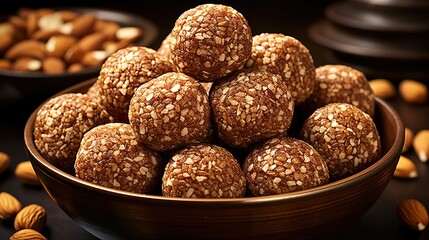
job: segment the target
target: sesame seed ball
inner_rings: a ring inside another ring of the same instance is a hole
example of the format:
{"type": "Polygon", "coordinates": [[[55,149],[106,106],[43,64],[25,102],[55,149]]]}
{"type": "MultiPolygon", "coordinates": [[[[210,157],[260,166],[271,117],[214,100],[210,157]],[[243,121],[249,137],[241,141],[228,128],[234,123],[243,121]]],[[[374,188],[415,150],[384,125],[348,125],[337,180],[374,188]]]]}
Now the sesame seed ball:
{"type": "Polygon", "coordinates": [[[125,123],[107,123],[109,124],[100,125],[87,132],[84,136],[76,156],[75,168],[76,176],[80,179],[103,186],[126,191],[138,193],[149,193],[153,191],[161,176],[162,168],[161,159],[158,153],[149,149],[141,143],[130,125],[125,123]]]}
{"type": "Polygon", "coordinates": [[[173,68],[172,64],[167,61],[160,58],[156,51],[147,47],[137,46],[131,46],[119,50],[111,55],[109,57],[102,66],[97,82],[100,89],[101,104],[117,121],[124,122],[128,122],[128,112],[129,102],[136,88],[142,84],[167,72],[171,72],[173,68]]]}
{"type": "Polygon", "coordinates": [[[335,102],[352,104],[372,116],[374,115],[375,96],[364,74],[360,71],[351,67],[343,65],[326,65],[316,68],[316,79],[317,85],[312,95],[305,104],[305,108],[311,112],[329,103],[335,103],[335,102]]]}
{"type": "Polygon", "coordinates": [[[177,19],[171,33],[170,45],[171,59],[176,66],[177,70],[195,78],[201,81],[213,81],[230,73],[242,67],[250,56],[252,41],[252,33],[247,21],[242,14],[231,7],[219,4],[203,4],[186,11],[177,19]]]}
{"type": "Polygon", "coordinates": [[[245,174],[250,192],[254,196],[274,195],[302,190],[320,186],[329,182],[329,173],[328,168],[324,160],[316,150],[309,144],[301,140],[289,137],[277,137],[269,140],[252,150],[245,160],[243,166],[243,170],[245,174]]]}
{"type": "Polygon", "coordinates": [[[182,147],[194,141],[200,140],[206,137],[209,131],[210,125],[210,107],[208,101],[208,96],[205,90],[198,81],[182,73],[171,72],[162,75],[142,85],[136,89],[135,93],[130,102],[129,113],[129,119],[130,123],[145,145],[155,150],[162,151],[168,151],[182,147]]]}
{"type": "Polygon", "coordinates": [[[174,197],[195,198],[227,198],[244,197],[246,192],[246,179],[238,161],[234,158],[232,154],[225,149],[219,146],[211,144],[199,144],[197,145],[189,145],[172,156],[166,166],[162,180],[162,192],[164,196],[174,197]]]}
{"type": "Polygon", "coordinates": [[[298,105],[305,101],[312,93],[316,85],[315,76],[315,66],[311,55],[308,49],[298,40],[290,36],[288,36],[278,33],[262,33],[253,37],[252,52],[250,59],[246,63],[246,67],[257,67],[271,72],[275,74],[279,74],[287,84],[291,92],[295,102],[295,105],[298,105]]]}
{"type": "Polygon", "coordinates": [[[318,109],[305,121],[300,133],[300,138],[307,142],[314,147],[325,160],[328,166],[331,180],[336,180],[344,178],[360,171],[364,169],[379,159],[381,151],[380,137],[377,130],[376,126],[371,117],[360,109],[348,103],[331,103],[318,109]]]}
{"type": "Polygon", "coordinates": [[[279,76],[264,70],[258,69],[243,69],[213,84],[210,94],[210,105],[212,109],[213,117],[212,117],[216,133],[220,139],[230,146],[238,148],[246,148],[254,143],[277,135],[284,134],[290,126],[294,112],[294,102],[291,94],[286,85],[279,76]]]}
{"type": "Polygon", "coordinates": [[[102,107],[86,94],[76,93],[67,93],[52,98],[42,105],[37,113],[34,125],[34,142],[39,152],[45,159],[58,168],[67,172],[74,172],[73,168],[75,157],[84,134],[95,126],[109,122],[109,115],[102,107]]]}
{"type": "Polygon", "coordinates": [[[157,53],[158,53],[160,57],[168,61],[170,61],[170,53],[171,55],[170,48],[170,44],[171,34],[170,32],[161,43],[160,47],[157,49],[157,53]]]}

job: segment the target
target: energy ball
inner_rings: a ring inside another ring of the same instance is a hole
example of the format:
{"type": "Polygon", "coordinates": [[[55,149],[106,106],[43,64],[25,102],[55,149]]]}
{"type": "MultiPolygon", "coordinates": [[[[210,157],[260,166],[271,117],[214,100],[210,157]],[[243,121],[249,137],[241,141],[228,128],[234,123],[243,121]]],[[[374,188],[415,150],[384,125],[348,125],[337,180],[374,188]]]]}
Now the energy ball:
{"type": "Polygon", "coordinates": [[[231,7],[218,4],[203,4],[184,12],[176,21],[171,33],[170,46],[170,56],[172,61],[176,66],[177,70],[195,78],[200,81],[214,81],[219,78],[227,75],[243,66],[250,56],[252,43],[252,33],[247,21],[242,14],[231,7]]]}
{"type": "Polygon", "coordinates": [[[34,125],[34,142],[39,152],[45,159],[58,168],[71,174],[74,170],[75,157],[84,134],[89,130],[98,125],[108,123],[110,115],[96,102],[92,98],[85,94],[77,93],[67,93],[52,98],[45,103],[43,105],[37,113],[34,125]]]}
{"type": "Polygon", "coordinates": [[[229,198],[244,197],[246,192],[246,179],[238,161],[234,158],[232,154],[225,149],[219,146],[210,144],[200,144],[196,145],[190,145],[179,151],[171,157],[165,168],[164,174],[162,178],[162,195],[170,197],[197,198],[229,198]]]}
{"type": "Polygon", "coordinates": [[[210,107],[208,101],[208,96],[205,90],[198,81],[182,73],[171,72],[162,75],[142,85],[136,89],[135,93],[130,102],[129,113],[129,121],[135,131],[146,146],[158,151],[167,151],[177,149],[195,141],[201,140],[207,136],[210,128],[210,107]]]}
{"type": "Polygon", "coordinates": [[[316,86],[315,73],[315,66],[311,55],[308,49],[299,41],[295,38],[278,33],[262,33],[253,37],[252,53],[250,58],[245,65],[248,67],[257,67],[271,72],[280,75],[287,84],[295,101],[295,105],[298,105],[305,101],[312,93],[316,86]]]}
{"type": "Polygon", "coordinates": [[[173,67],[171,63],[161,58],[155,50],[146,47],[138,46],[131,46],[119,50],[108,57],[108,58],[102,66],[97,82],[99,89],[101,98],[100,103],[117,121],[127,123],[128,121],[128,112],[129,102],[134,93],[135,89],[142,84],[167,72],[172,71],[173,67]]]}
{"type": "Polygon", "coordinates": [[[379,159],[381,151],[380,137],[375,124],[370,116],[355,106],[347,103],[331,103],[318,109],[305,121],[300,133],[300,138],[312,145],[324,159],[328,166],[331,180],[338,180],[347,177],[364,169],[379,159]]]}
{"type": "Polygon", "coordinates": [[[242,149],[248,147],[254,143],[277,135],[284,134],[288,129],[291,123],[294,112],[294,100],[286,85],[279,76],[264,70],[258,69],[244,69],[236,72],[234,74],[214,83],[210,93],[210,104],[213,114],[212,118],[215,130],[220,140],[233,147],[242,149]]]}
{"type": "Polygon", "coordinates": [[[171,34],[168,34],[165,38],[161,43],[160,47],[157,49],[157,53],[158,53],[160,57],[168,61],[170,61],[170,53],[171,55],[170,48],[170,44],[171,34]]]}
{"type": "Polygon", "coordinates": [[[316,150],[309,144],[301,140],[289,137],[278,137],[269,140],[252,150],[245,160],[243,166],[243,170],[246,177],[249,190],[252,195],[256,196],[273,195],[297,191],[311,188],[323,185],[329,182],[329,173],[328,168],[324,160],[316,150]]]}
{"type": "Polygon", "coordinates": [[[308,111],[312,112],[318,108],[330,103],[349,103],[359,108],[371,116],[374,116],[375,96],[364,74],[360,71],[348,66],[342,65],[326,65],[316,68],[316,78],[317,86],[312,95],[304,105],[308,111]]]}
{"type": "Polygon", "coordinates": [[[84,136],[76,156],[75,169],[76,177],[95,184],[120,190],[138,193],[149,193],[153,191],[161,176],[162,168],[161,160],[159,154],[146,147],[141,143],[130,125],[125,123],[108,123],[94,128],[87,132],[84,136]]]}

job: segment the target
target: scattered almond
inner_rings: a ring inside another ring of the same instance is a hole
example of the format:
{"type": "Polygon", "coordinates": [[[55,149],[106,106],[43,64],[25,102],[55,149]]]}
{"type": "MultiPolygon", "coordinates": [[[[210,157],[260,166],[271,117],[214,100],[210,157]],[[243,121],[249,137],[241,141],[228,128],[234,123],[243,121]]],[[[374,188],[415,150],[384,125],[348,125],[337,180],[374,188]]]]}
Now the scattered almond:
{"type": "Polygon", "coordinates": [[[405,179],[417,178],[418,176],[418,174],[416,166],[413,161],[408,158],[404,156],[400,156],[399,160],[397,164],[396,168],[394,172],[394,176],[400,178],[407,178],[405,179]]]}
{"type": "Polygon", "coordinates": [[[40,233],[39,232],[32,229],[23,229],[16,232],[11,236],[9,240],[47,240],[47,238],[45,237],[40,233]]]}
{"type": "Polygon", "coordinates": [[[49,14],[42,16],[38,21],[38,25],[39,29],[44,30],[60,30],[61,26],[64,24],[60,15],[56,14],[49,14]]]}
{"type": "Polygon", "coordinates": [[[414,80],[408,79],[404,79],[406,80],[401,81],[399,85],[399,91],[401,96],[406,102],[418,104],[419,103],[423,103],[427,101],[428,97],[428,90],[425,84],[422,83],[414,80]]]}
{"type": "Polygon", "coordinates": [[[374,79],[369,81],[369,84],[375,95],[376,96],[383,99],[387,99],[391,98],[396,94],[396,90],[395,87],[389,80],[385,79],[374,79]]]}
{"type": "Polygon", "coordinates": [[[61,35],[55,35],[57,36],[52,36],[46,43],[45,47],[46,49],[47,55],[52,57],[63,58],[70,47],[74,45],[77,41],[76,37],[71,36],[61,35]]]}
{"type": "Polygon", "coordinates": [[[46,42],[52,37],[57,35],[61,35],[62,33],[58,30],[45,30],[41,29],[37,31],[29,38],[36,40],[46,42]]]}
{"type": "Polygon", "coordinates": [[[93,51],[101,48],[103,42],[105,41],[106,37],[103,33],[97,32],[95,33],[89,34],[82,38],[78,43],[80,48],[85,52],[93,51]]]}
{"type": "Polygon", "coordinates": [[[86,66],[99,66],[107,59],[108,55],[105,51],[91,51],[89,52],[88,52],[82,57],[81,62],[86,66]]]}
{"type": "Polygon", "coordinates": [[[419,200],[415,199],[407,199],[405,200],[404,200],[398,204],[396,210],[397,214],[403,223],[404,223],[411,228],[420,231],[424,230],[428,224],[428,213],[425,207],[419,200]]]}
{"type": "Polygon", "coordinates": [[[0,218],[4,220],[9,221],[13,220],[17,213],[21,210],[22,206],[19,200],[18,200],[13,196],[10,194],[6,192],[0,192],[0,218]]]}
{"type": "Polygon", "coordinates": [[[31,36],[32,35],[37,31],[38,27],[38,16],[36,12],[34,11],[29,11],[26,20],[26,30],[27,36],[31,36]]]}
{"type": "Polygon", "coordinates": [[[2,35],[2,37],[0,39],[0,52],[2,52],[9,48],[13,43],[14,42],[14,38],[12,34],[10,33],[11,34],[6,34],[2,35]]]}
{"type": "Polygon", "coordinates": [[[45,209],[41,206],[37,204],[30,204],[19,211],[15,218],[14,225],[15,230],[18,231],[22,229],[32,229],[37,231],[40,232],[44,229],[46,225],[46,221],[47,217],[45,209]]]}
{"type": "Polygon", "coordinates": [[[420,131],[414,136],[413,141],[413,147],[419,159],[423,162],[427,162],[429,155],[429,130],[425,129],[420,131]]]}
{"type": "Polygon", "coordinates": [[[405,137],[403,146],[402,150],[402,154],[403,153],[407,151],[408,151],[412,144],[414,136],[414,132],[410,129],[406,127],[405,130],[405,137]]]}
{"type": "Polygon", "coordinates": [[[37,176],[32,166],[30,161],[25,161],[18,164],[15,169],[15,176],[19,178],[23,183],[28,184],[36,185],[40,185],[40,181],[37,176]]]}
{"type": "Polygon", "coordinates": [[[135,41],[136,40],[141,37],[142,33],[142,30],[136,27],[123,27],[119,29],[118,29],[116,33],[116,38],[120,40],[128,40],[130,43],[135,41]]]}
{"type": "Polygon", "coordinates": [[[7,154],[3,152],[0,152],[0,175],[7,170],[10,164],[10,156],[7,154]]]}
{"type": "Polygon", "coordinates": [[[90,33],[93,29],[97,19],[96,18],[95,14],[90,13],[86,13],[81,15],[75,19],[72,23],[73,23],[72,28],[70,34],[73,36],[80,38],[90,33]]]}
{"type": "Polygon", "coordinates": [[[65,71],[65,64],[61,59],[54,57],[50,57],[43,59],[42,66],[44,72],[47,73],[53,74],[57,73],[61,73],[65,71]]]}
{"type": "Polygon", "coordinates": [[[70,65],[67,69],[67,71],[72,72],[77,72],[83,70],[81,69],[85,69],[84,68],[83,64],[79,63],[74,63],[70,65]]]}

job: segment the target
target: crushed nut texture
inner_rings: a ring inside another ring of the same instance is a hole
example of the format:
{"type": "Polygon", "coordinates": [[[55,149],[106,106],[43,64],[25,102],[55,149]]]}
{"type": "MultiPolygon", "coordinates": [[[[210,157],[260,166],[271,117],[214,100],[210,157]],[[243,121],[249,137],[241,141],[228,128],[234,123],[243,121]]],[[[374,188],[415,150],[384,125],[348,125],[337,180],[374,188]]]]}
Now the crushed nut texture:
{"type": "Polygon", "coordinates": [[[137,89],[130,102],[129,113],[129,120],[131,125],[145,145],[155,150],[162,151],[177,149],[195,141],[201,140],[207,136],[210,128],[210,108],[206,91],[198,81],[182,73],[169,72],[142,85],[137,89]]]}
{"type": "Polygon", "coordinates": [[[278,33],[262,33],[253,37],[253,43],[251,56],[245,65],[248,67],[257,67],[279,75],[280,75],[287,84],[295,101],[295,105],[298,105],[305,101],[312,93],[316,86],[315,75],[315,66],[311,55],[308,49],[299,41],[295,38],[278,33]]]}
{"type": "Polygon", "coordinates": [[[286,85],[279,76],[264,70],[256,69],[243,69],[219,81],[215,82],[211,89],[210,96],[210,103],[213,114],[213,121],[216,132],[220,139],[229,145],[240,148],[245,148],[256,142],[278,135],[285,133],[290,126],[293,117],[294,109],[294,100],[286,85]]]}
{"type": "Polygon", "coordinates": [[[128,112],[129,102],[134,93],[135,89],[142,84],[167,72],[172,71],[173,67],[171,63],[161,58],[155,50],[146,47],[136,46],[131,46],[119,50],[111,55],[109,57],[102,66],[97,82],[99,86],[100,103],[117,121],[128,123],[128,112]]]}
{"type": "Polygon", "coordinates": [[[329,173],[328,168],[324,160],[316,150],[310,145],[304,141],[288,137],[273,138],[252,150],[245,160],[243,167],[247,181],[248,187],[252,195],[257,196],[280,194],[285,193],[312,188],[325,184],[329,182],[329,173]]]}
{"type": "Polygon", "coordinates": [[[306,108],[311,111],[330,103],[349,103],[359,108],[371,116],[374,116],[375,96],[364,74],[360,71],[348,66],[342,65],[325,65],[316,68],[316,78],[317,86],[312,95],[305,104],[306,108]]]}
{"type": "Polygon", "coordinates": [[[230,7],[219,4],[203,4],[186,11],[177,19],[171,33],[170,44],[170,56],[172,61],[176,66],[177,70],[195,78],[201,81],[214,81],[219,78],[227,75],[237,69],[242,67],[250,56],[252,43],[252,33],[247,21],[242,14],[230,7]]]}
{"type": "Polygon", "coordinates": [[[336,180],[341,179],[363,170],[379,158],[381,151],[380,137],[375,124],[370,116],[358,108],[348,103],[331,103],[318,109],[305,121],[300,133],[300,138],[307,142],[314,147],[325,160],[328,166],[331,180],[336,180]]]}
{"type": "Polygon", "coordinates": [[[94,102],[92,98],[85,94],[77,93],[67,93],[52,98],[42,105],[42,107],[38,110],[34,125],[34,142],[38,150],[45,159],[58,168],[67,172],[74,172],[73,168],[75,157],[84,134],[95,126],[109,122],[109,115],[98,103],[94,102]]]}
{"type": "Polygon", "coordinates": [[[77,154],[75,165],[76,175],[80,179],[103,186],[126,191],[138,193],[149,193],[154,190],[161,176],[162,167],[160,156],[155,152],[144,146],[140,141],[129,124],[121,123],[108,123],[94,128],[85,134],[77,154]]]}
{"type": "Polygon", "coordinates": [[[227,198],[244,197],[246,192],[246,180],[240,165],[230,152],[220,146],[208,144],[201,144],[197,145],[189,145],[172,156],[166,166],[162,181],[162,192],[164,196],[190,198],[227,198]]]}

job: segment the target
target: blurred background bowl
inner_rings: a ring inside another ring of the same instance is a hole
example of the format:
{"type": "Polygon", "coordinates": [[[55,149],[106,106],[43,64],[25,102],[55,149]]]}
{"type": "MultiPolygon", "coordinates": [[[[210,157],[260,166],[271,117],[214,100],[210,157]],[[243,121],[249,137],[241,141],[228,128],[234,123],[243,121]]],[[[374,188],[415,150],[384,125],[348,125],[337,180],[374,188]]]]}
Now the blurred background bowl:
{"type": "MultiPolygon", "coordinates": [[[[401,153],[404,139],[404,126],[396,111],[387,103],[377,98],[375,121],[382,140],[382,157],[363,171],[341,180],[311,189],[285,194],[262,197],[254,197],[230,199],[192,199],[174,198],[152,195],[131,193],[104,187],[84,181],[66,173],[53,166],[40,155],[33,142],[33,130],[37,109],[32,114],[27,121],[24,132],[25,148],[34,168],[46,191],[55,203],[69,216],[86,230],[101,239],[138,239],[143,237],[147,239],[265,239],[307,239],[326,236],[359,219],[376,201],[385,189],[392,176],[401,153]]],[[[77,92],[86,92],[96,79],[92,79],[76,85],[58,93],[77,92]]]]}
{"type": "MultiPolygon", "coordinates": [[[[28,72],[0,69],[0,84],[5,83],[11,85],[24,95],[29,96],[48,97],[57,92],[82,81],[90,79],[98,76],[100,71],[101,65],[98,66],[90,67],[74,72],[68,72],[49,74],[42,72],[28,72]]],[[[69,10],[74,11],[79,14],[90,13],[94,13],[97,19],[109,21],[117,23],[122,27],[136,27],[142,31],[142,35],[136,40],[129,45],[135,45],[151,47],[159,35],[159,30],[157,25],[151,21],[140,16],[127,12],[109,9],[91,8],[83,8],[75,7],[73,8],[60,8],[54,10],[69,10]]],[[[0,22],[5,22],[10,15],[6,15],[1,17],[0,18],[0,22]]]]}

